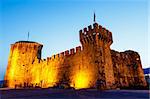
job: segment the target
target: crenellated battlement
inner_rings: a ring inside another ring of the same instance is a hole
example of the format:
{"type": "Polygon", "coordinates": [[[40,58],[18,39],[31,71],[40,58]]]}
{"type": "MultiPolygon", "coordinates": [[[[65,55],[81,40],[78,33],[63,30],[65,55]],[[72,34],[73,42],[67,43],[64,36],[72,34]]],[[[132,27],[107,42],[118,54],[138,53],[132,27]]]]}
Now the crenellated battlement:
{"type": "Polygon", "coordinates": [[[92,43],[96,41],[96,38],[99,38],[97,39],[104,41],[102,42],[107,42],[108,44],[112,44],[113,40],[112,42],[112,33],[108,30],[100,25],[99,25],[96,23],[94,23],[92,27],[92,25],[88,26],[88,28],[84,28],[84,29],[79,31],[80,36],[80,40],[81,44],[83,44],[92,43]]]}
{"type": "Polygon", "coordinates": [[[47,57],[47,59],[41,59],[40,62],[43,61],[41,62],[46,61],[48,61],[46,62],[53,60],[67,57],[73,55],[74,55],[81,52],[82,51],[82,47],[80,46],[75,47],[77,48],[73,48],[69,50],[66,50],[66,51],[50,56],[52,57],[47,57]]]}

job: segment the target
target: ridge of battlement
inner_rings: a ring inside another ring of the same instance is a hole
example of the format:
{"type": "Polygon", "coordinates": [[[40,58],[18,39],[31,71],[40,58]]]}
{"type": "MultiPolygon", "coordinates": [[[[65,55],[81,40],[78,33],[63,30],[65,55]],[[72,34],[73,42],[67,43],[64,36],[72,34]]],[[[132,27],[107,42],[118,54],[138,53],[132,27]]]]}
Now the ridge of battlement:
{"type": "Polygon", "coordinates": [[[64,51],[60,53],[52,55],[51,57],[47,57],[46,59],[40,59],[39,63],[40,62],[47,61],[58,59],[61,58],[63,58],[76,54],[81,52],[82,51],[82,47],[80,46],[76,46],[78,47],[72,48],[69,50],[64,51]]]}
{"type": "Polygon", "coordinates": [[[86,27],[82,30],[79,31],[80,36],[80,40],[81,44],[84,44],[88,42],[92,42],[95,41],[96,37],[96,34],[100,40],[107,42],[111,44],[113,42],[112,39],[112,33],[108,30],[100,25],[97,24],[99,23],[94,23],[93,26],[91,25],[88,26],[88,28],[86,27]]]}
{"type": "Polygon", "coordinates": [[[116,58],[118,57],[122,57],[124,59],[128,59],[129,57],[136,60],[137,61],[141,60],[140,59],[140,56],[138,52],[132,50],[128,50],[122,51],[120,52],[115,50],[111,50],[111,55],[116,58]]]}

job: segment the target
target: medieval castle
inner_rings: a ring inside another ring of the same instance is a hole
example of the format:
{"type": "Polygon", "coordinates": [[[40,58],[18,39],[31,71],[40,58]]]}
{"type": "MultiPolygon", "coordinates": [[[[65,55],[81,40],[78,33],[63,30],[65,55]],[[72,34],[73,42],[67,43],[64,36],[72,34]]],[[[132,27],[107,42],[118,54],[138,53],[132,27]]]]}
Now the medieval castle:
{"type": "Polygon", "coordinates": [[[112,34],[111,32],[95,22],[92,27],[91,25],[84,29],[79,31],[80,42],[82,46],[79,46],[52,56],[53,57],[47,57],[47,59],[41,59],[41,52],[43,45],[36,42],[28,41],[19,41],[11,45],[10,55],[9,56],[7,70],[5,76],[5,85],[10,88],[19,87],[26,87],[31,86],[33,87],[38,86],[44,88],[57,86],[62,84],[66,84],[77,89],[86,88],[91,88],[108,89],[124,87],[137,86],[146,86],[140,58],[139,54],[137,52],[129,50],[124,52],[118,52],[110,49],[111,44],[113,43],[112,34]]]}

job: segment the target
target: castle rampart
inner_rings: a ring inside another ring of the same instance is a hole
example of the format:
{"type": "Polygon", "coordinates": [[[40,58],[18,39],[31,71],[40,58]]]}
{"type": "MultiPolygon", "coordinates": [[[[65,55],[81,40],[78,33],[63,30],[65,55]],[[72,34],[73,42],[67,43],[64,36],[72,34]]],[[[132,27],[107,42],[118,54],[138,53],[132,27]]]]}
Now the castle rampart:
{"type": "Polygon", "coordinates": [[[9,57],[7,69],[5,77],[6,82],[6,86],[11,87],[26,87],[33,86],[31,87],[39,86],[43,88],[52,87],[57,86],[62,84],[66,84],[77,89],[84,88],[112,89],[118,87],[127,87],[132,85],[136,85],[145,86],[145,81],[139,56],[137,52],[132,51],[118,52],[110,49],[111,44],[113,43],[112,34],[111,32],[100,25],[94,22],[93,26],[91,25],[84,29],[79,31],[80,42],[82,46],[78,46],[51,56],[45,59],[41,59],[41,52],[43,45],[35,42],[27,41],[20,41],[15,43],[11,45],[10,55],[9,57]]]}

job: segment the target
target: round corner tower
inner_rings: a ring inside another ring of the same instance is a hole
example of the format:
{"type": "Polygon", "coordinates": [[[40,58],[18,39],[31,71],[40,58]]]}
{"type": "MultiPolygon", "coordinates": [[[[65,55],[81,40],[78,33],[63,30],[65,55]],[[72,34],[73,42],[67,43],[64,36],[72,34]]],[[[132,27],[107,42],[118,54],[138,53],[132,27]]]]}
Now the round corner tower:
{"type": "Polygon", "coordinates": [[[28,73],[28,69],[30,69],[31,65],[29,64],[32,64],[36,58],[39,59],[41,59],[41,52],[43,45],[35,42],[29,41],[19,41],[14,44],[11,44],[11,47],[9,56],[7,69],[4,80],[5,80],[5,86],[12,88],[16,87],[16,85],[18,85],[22,86],[26,83],[28,79],[27,79],[29,75],[27,75],[28,73]]]}

